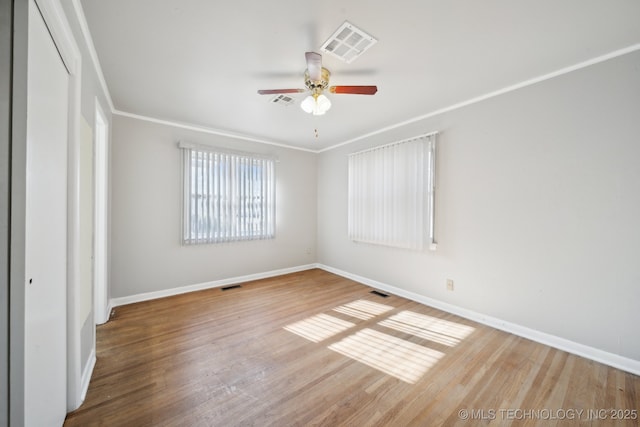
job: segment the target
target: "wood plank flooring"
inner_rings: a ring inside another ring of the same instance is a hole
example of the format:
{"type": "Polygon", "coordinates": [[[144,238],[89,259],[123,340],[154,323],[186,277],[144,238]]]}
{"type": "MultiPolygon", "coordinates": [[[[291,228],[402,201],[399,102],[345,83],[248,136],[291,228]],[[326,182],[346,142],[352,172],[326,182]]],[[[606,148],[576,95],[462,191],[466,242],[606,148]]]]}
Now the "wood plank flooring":
{"type": "Polygon", "coordinates": [[[558,350],[392,295],[385,298],[370,293],[371,288],[321,270],[311,270],[243,284],[240,288],[224,291],[218,288],[118,307],[112,319],[97,330],[97,362],[84,404],[66,418],[65,426],[450,426],[462,425],[583,426],[640,425],[640,377],[558,350]]]}

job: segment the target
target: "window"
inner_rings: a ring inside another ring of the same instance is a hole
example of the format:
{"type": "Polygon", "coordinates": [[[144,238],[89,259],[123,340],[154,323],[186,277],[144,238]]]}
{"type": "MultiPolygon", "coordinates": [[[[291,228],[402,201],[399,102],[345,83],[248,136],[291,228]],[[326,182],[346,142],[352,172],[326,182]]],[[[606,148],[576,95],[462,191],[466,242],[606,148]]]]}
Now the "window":
{"type": "Polygon", "coordinates": [[[184,209],[183,218],[183,244],[212,243],[273,238],[275,234],[275,172],[274,159],[243,153],[234,153],[207,147],[195,146],[182,142],[178,145],[183,151],[184,209]]]}
{"type": "Polygon", "coordinates": [[[433,249],[435,244],[434,231],[435,149],[435,134],[430,134],[355,153],[349,155],[349,205],[348,232],[349,238],[355,241],[419,250],[423,248],[428,235],[433,249]]]}

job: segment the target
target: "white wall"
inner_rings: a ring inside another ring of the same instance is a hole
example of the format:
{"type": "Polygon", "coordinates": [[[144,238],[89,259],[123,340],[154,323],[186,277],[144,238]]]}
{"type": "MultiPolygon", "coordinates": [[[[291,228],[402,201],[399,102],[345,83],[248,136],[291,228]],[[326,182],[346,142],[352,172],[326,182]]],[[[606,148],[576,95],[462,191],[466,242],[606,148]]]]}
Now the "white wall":
{"type": "Polygon", "coordinates": [[[115,299],[241,276],[306,265],[316,261],[316,154],[233,139],[118,115],[113,118],[112,136],[112,233],[111,296],[115,299]],[[181,246],[181,219],[182,199],[181,154],[176,145],[179,140],[252,152],[275,155],[279,161],[276,165],[276,239],[239,242],[226,244],[181,246]]]}
{"type": "Polygon", "coordinates": [[[635,360],[640,360],[640,344],[637,328],[640,323],[640,135],[640,53],[636,52],[434,117],[320,154],[318,161],[318,261],[322,264],[480,313],[635,360]],[[354,243],[347,239],[347,153],[423,133],[440,130],[438,159],[436,229],[439,246],[437,252],[414,252],[354,243]],[[446,278],[455,280],[455,292],[446,291],[446,278]]]}

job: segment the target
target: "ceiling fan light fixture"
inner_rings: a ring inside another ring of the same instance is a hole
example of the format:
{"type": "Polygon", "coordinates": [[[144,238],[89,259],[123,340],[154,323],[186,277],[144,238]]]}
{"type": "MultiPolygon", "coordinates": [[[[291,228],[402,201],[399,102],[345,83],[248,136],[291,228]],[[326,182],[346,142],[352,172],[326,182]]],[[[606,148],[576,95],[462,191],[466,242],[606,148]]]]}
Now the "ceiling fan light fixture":
{"type": "Polygon", "coordinates": [[[307,113],[312,113],[314,108],[315,103],[315,99],[311,96],[307,96],[301,103],[300,105],[302,109],[303,110],[307,113]]]}
{"type": "Polygon", "coordinates": [[[302,101],[300,105],[303,110],[307,113],[315,115],[324,115],[331,107],[331,102],[328,97],[322,94],[318,95],[310,95],[302,101]]]}
{"type": "MultiPolygon", "coordinates": [[[[329,82],[331,74],[330,71],[322,66],[322,56],[314,52],[306,52],[305,56],[307,64],[307,68],[304,73],[306,89],[278,89],[258,90],[258,94],[264,95],[273,94],[277,95],[272,102],[277,103],[288,104],[293,103],[293,98],[285,95],[291,93],[300,93],[310,91],[310,95],[303,100],[300,105],[303,111],[309,114],[318,115],[324,115],[331,107],[332,103],[322,92],[326,90],[332,93],[343,94],[374,95],[377,91],[377,86],[329,86],[329,82]]],[[[353,31],[349,29],[345,31],[353,31]]]]}
{"type": "Polygon", "coordinates": [[[319,112],[319,114],[323,114],[327,112],[331,107],[331,102],[327,96],[323,95],[319,95],[316,100],[317,109],[319,112]]]}

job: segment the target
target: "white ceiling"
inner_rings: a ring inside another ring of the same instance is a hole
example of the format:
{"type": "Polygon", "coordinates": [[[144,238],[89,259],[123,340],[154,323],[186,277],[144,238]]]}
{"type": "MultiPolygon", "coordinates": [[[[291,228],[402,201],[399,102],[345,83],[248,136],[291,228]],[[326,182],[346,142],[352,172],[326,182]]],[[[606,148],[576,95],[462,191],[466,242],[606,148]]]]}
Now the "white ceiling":
{"type": "Polygon", "coordinates": [[[241,137],[313,150],[319,150],[389,128],[455,104],[515,85],[640,43],[640,0],[439,0],[398,0],[394,1],[348,0],[236,0],[227,2],[207,0],[81,0],[85,16],[116,111],[207,128],[215,132],[235,134],[241,137]],[[320,51],[321,44],[346,20],[377,38],[378,43],[349,65],[323,54],[323,65],[332,72],[331,85],[378,85],[378,94],[370,96],[328,94],[334,105],[324,117],[306,114],[298,107],[305,94],[296,95],[298,102],[288,107],[270,103],[271,96],[257,95],[257,89],[304,88],[305,51],[320,51]]]}

